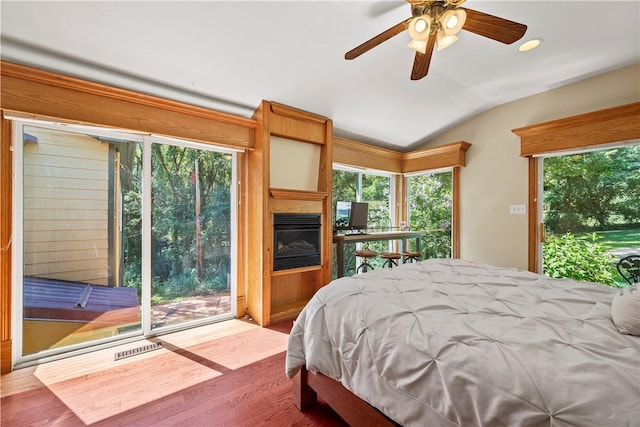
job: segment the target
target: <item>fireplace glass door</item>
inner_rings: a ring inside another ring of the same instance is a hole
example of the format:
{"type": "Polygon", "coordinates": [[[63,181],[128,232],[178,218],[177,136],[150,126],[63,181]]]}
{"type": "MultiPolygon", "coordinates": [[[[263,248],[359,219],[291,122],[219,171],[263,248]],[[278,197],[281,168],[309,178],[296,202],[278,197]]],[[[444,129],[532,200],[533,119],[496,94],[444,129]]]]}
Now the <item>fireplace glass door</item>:
{"type": "Polygon", "coordinates": [[[274,219],[274,271],[311,266],[320,265],[320,240],[321,223],[319,214],[275,214],[274,219]]]}

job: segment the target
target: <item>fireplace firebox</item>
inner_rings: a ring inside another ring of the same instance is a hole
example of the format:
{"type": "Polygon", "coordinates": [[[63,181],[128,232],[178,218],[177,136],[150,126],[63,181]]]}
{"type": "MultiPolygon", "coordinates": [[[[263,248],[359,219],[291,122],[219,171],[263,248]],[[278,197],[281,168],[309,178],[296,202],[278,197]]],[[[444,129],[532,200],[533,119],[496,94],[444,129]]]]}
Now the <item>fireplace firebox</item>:
{"type": "Polygon", "coordinates": [[[274,256],[273,271],[320,265],[321,261],[320,251],[321,247],[321,218],[320,214],[300,214],[276,213],[274,216],[274,256]]]}

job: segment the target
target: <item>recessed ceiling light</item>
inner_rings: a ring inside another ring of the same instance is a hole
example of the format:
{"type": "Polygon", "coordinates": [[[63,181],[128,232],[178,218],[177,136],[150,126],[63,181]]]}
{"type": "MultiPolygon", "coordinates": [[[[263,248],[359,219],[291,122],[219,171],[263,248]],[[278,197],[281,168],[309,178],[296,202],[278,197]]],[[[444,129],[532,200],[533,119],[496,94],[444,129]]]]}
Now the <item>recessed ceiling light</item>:
{"type": "Polygon", "coordinates": [[[522,52],[529,51],[536,48],[537,47],[541,44],[543,40],[540,38],[536,38],[527,41],[520,45],[518,49],[522,52]]]}

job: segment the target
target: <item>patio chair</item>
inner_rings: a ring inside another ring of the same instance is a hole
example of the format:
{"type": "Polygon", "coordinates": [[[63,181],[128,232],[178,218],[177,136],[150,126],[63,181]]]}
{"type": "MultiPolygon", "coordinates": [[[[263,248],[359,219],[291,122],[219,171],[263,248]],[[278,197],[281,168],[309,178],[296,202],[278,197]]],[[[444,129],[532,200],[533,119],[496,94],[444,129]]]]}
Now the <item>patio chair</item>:
{"type": "Polygon", "coordinates": [[[640,282],[640,255],[629,255],[624,257],[619,260],[616,266],[618,271],[623,278],[630,284],[636,283],[640,282]]]}

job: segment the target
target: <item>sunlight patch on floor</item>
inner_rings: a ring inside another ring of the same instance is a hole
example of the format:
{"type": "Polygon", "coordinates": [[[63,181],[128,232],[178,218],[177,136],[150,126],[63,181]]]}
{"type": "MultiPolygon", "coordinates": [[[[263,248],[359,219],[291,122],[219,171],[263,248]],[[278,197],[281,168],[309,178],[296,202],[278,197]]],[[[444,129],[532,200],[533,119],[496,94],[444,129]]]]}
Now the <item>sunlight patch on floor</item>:
{"type": "MultiPolygon", "coordinates": [[[[229,347],[223,346],[212,346],[205,343],[198,344],[194,344],[188,347],[189,352],[232,370],[236,370],[276,354],[286,351],[287,345],[288,335],[264,328],[259,328],[255,330],[240,332],[235,335],[233,341],[229,343],[229,347]],[[257,353],[255,349],[260,349],[257,353]]],[[[162,338],[163,344],[166,343],[180,347],[180,344],[171,339],[162,338]]]]}
{"type": "Polygon", "coordinates": [[[177,357],[169,351],[162,349],[154,352],[152,356],[145,358],[132,357],[122,364],[107,369],[60,382],[51,382],[43,377],[37,372],[38,378],[86,424],[91,424],[141,406],[197,384],[211,379],[222,374],[203,365],[185,358],[177,357]],[[113,387],[102,387],[106,381],[111,382],[116,381],[121,389],[127,392],[120,395],[114,392],[113,387]]]}
{"type": "Polygon", "coordinates": [[[197,384],[223,375],[225,371],[237,369],[286,350],[287,335],[260,327],[252,323],[236,320],[231,320],[130,343],[40,365],[34,369],[33,374],[40,383],[48,388],[86,424],[91,424],[146,404],[197,384]],[[163,348],[116,361],[113,357],[116,353],[159,341],[163,343],[163,348]],[[115,383],[127,393],[113,393],[115,383]]]}

